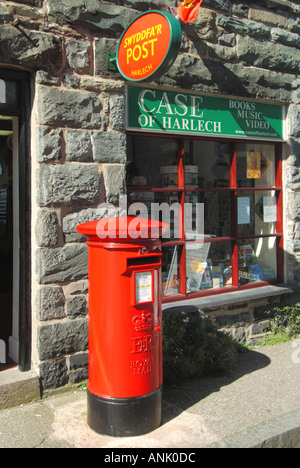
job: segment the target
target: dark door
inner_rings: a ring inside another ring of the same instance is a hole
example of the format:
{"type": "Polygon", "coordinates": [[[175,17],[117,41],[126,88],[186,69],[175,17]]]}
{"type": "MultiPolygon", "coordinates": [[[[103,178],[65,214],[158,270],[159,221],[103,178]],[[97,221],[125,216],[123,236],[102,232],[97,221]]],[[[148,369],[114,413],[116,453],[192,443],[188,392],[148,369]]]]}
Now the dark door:
{"type": "Polygon", "coordinates": [[[12,119],[0,116],[0,339],[5,341],[7,351],[8,349],[8,340],[12,333],[12,299],[13,277],[13,175],[12,171],[13,165],[12,138],[12,119]]]}

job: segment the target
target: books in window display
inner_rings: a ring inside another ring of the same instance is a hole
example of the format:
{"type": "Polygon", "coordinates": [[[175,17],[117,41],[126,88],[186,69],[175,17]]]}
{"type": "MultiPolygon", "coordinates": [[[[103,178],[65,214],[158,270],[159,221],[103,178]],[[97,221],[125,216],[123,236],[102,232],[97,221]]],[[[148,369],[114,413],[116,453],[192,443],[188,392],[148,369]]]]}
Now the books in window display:
{"type": "Polygon", "coordinates": [[[250,245],[241,245],[239,248],[239,258],[240,262],[244,264],[244,265],[248,265],[252,263],[253,263],[254,252],[252,246],[250,245]]]}
{"type": "Polygon", "coordinates": [[[223,287],[223,272],[221,267],[219,266],[211,266],[210,268],[212,279],[212,283],[213,289],[218,289],[223,287]]]}
{"type": "Polygon", "coordinates": [[[186,262],[187,284],[188,289],[193,292],[211,287],[211,282],[208,267],[208,262],[207,260],[211,244],[209,241],[208,243],[196,244],[187,244],[186,253],[186,262]]]}
{"type": "Polygon", "coordinates": [[[245,284],[249,282],[261,281],[273,279],[275,278],[274,272],[272,268],[264,268],[259,264],[253,264],[255,265],[251,265],[248,267],[240,267],[239,270],[239,277],[241,284],[245,284]]]}
{"type": "Polygon", "coordinates": [[[275,276],[273,268],[262,268],[265,281],[266,280],[268,280],[276,278],[276,276],[275,276]]]}
{"type": "Polygon", "coordinates": [[[251,282],[252,281],[261,281],[265,279],[262,267],[260,264],[256,264],[254,265],[250,265],[251,282]]]}

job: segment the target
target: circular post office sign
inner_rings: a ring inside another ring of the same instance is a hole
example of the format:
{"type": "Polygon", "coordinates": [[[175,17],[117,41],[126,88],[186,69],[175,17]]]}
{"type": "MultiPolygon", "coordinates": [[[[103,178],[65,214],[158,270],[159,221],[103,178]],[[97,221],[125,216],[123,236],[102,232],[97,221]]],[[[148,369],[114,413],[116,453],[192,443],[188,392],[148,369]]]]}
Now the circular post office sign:
{"type": "Polygon", "coordinates": [[[163,75],[170,68],[177,56],[181,45],[182,33],[180,24],[176,18],[170,14],[163,12],[152,10],[140,15],[132,21],[122,35],[118,45],[117,54],[117,64],[120,74],[127,80],[135,82],[152,81],[163,75]]]}

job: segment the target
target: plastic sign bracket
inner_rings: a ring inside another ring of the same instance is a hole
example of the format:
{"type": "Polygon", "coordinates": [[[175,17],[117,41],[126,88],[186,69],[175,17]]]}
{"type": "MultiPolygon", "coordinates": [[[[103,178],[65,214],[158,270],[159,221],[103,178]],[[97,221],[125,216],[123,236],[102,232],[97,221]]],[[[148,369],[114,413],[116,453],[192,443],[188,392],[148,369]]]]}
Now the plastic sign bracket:
{"type": "Polygon", "coordinates": [[[118,71],[116,56],[116,52],[109,52],[107,56],[107,70],[114,71],[118,71]]]}

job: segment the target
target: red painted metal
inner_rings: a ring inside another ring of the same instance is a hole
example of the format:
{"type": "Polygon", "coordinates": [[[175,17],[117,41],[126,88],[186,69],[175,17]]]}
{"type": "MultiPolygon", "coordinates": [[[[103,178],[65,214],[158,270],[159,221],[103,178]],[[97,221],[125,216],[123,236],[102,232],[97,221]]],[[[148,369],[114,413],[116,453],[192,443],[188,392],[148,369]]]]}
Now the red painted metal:
{"type": "Polygon", "coordinates": [[[88,237],[89,267],[89,393],[102,398],[128,398],[141,396],[153,392],[162,385],[162,345],[161,312],[161,242],[158,237],[167,225],[151,220],[130,218],[110,218],[106,220],[94,221],[77,226],[77,231],[88,237]],[[138,231],[141,237],[136,238],[138,231]],[[150,236],[157,233],[154,239],[150,236]],[[104,238],[98,238],[101,233],[104,238]]]}

